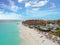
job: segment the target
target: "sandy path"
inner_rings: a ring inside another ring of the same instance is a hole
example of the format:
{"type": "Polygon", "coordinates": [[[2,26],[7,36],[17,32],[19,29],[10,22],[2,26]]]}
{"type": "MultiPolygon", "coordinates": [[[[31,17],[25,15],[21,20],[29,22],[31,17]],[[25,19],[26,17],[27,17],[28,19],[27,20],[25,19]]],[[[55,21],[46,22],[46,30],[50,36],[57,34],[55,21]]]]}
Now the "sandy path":
{"type": "Polygon", "coordinates": [[[40,33],[39,35],[38,32],[36,30],[32,29],[29,28],[21,24],[19,25],[20,29],[20,36],[23,40],[21,45],[57,45],[59,44],[55,43],[48,39],[42,34],[40,33]],[[41,38],[39,37],[44,36],[41,38]]]}

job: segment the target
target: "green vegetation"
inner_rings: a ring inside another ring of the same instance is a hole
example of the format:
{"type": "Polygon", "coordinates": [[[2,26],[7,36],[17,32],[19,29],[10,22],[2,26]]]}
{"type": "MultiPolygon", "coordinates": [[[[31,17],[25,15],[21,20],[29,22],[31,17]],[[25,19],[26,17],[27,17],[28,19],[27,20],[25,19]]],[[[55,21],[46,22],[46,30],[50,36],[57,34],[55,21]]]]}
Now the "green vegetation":
{"type": "Polygon", "coordinates": [[[28,20],[24,21],[21,23],[26,24],[30,27],[28,28],[35,28],[39,30],[40,31],[47,32],[56,36],[60,37],[60,20],[47,20],[49,21],[43,20],[28,20]],[[56,25],[55,26],[55,24],[56,24],[56,25]],[[56,27],[56,28],[55,29],[55,27],[56,27]]]}
{"type": "Polygon", "coordinates": [[[51,32],[47,32],[56,36],[60,37],[60,29],[58,30],[56,31],[58,32],[52,32],[50,31],[51,32]]]}

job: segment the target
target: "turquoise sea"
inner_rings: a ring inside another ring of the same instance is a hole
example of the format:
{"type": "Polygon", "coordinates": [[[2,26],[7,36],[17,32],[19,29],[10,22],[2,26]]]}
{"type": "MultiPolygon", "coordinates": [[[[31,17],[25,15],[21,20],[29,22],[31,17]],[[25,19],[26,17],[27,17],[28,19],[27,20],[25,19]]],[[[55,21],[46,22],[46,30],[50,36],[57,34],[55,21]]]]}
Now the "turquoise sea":
{"type": "Polygon", "coordinates": [[[20,37],[18,36],[20,35],[18,27],[18,22],[0,22],[0,45],[20,45],[21,41],[20,37]]]}

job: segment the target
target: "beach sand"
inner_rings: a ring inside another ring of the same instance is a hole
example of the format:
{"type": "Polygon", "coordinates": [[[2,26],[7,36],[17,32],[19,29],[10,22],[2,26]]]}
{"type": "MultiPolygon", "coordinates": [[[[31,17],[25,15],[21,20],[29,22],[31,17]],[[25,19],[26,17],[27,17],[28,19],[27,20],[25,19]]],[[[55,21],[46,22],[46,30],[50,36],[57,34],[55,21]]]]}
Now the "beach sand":
{"type": "Polygon", "coordinates": [[[23,40],[21,45],[59,45],[57,43],[52,41],[48,39],[42,34],[37,32],[37,30],[33,29],[31,29],[27,27],[20,23],[19,27],[20,29],[20,36],[23,40]]]}

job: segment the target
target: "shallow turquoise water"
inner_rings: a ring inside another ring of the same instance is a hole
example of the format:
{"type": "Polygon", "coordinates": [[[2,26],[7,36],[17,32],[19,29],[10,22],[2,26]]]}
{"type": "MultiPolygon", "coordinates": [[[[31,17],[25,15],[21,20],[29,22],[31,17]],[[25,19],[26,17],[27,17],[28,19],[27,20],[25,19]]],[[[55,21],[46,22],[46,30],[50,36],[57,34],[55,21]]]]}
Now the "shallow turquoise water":
{"type": "Polygon", "coordinates": [[[21,41],[20,37],[19,36],[19,31],[17,26],[17,22],[0,22],[0,45],[19,45],[21,41]]]}

